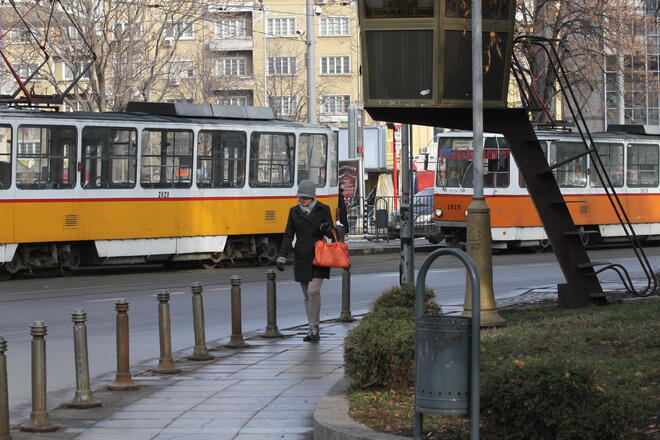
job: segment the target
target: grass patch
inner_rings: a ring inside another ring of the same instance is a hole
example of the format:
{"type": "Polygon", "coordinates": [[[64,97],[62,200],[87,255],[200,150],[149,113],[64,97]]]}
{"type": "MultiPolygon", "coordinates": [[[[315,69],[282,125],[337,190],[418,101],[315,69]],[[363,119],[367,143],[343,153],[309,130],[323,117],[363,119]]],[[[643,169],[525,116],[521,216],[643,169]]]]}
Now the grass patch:
{"type": "MultiPolygon", "coordinates": [[[[503,313],[508,322],[507,327],[482,331],[482,439],[568,439],[572,440],[617,438],[634,439],[660,439],[660,347],[658,337],[660,330],[660,301],[632,304],[620,304],[576,310],[558,310],[554,309],[515,311],[503,313]],[[520,437],[498,431],[507,414],[515,415],[507,424],[521,420],[520,437]],[[532,424],[544,419],[545,432],[535,432],[543,428],[532,424]],[[528,432],[523,432],[525,426],[532,426],[528,432]]],[[[411,435],[413,390],[409,386],[397,389],[355,390],[350,395],[352,417],[379,430],[406,435],[411,435]]],[[[429,439],[467,439],[467,420],[463,418],[430,416],[426,415],[425,426],[429,431],[429,439]]]]}

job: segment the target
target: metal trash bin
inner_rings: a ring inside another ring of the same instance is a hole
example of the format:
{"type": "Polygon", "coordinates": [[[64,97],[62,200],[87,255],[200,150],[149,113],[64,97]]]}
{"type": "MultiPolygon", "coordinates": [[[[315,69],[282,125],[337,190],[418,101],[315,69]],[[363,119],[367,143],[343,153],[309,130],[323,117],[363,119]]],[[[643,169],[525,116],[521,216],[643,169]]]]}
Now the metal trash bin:
{"type": "Polygon", "coordinates": [[[475,264],[465,252],[457,249],[441,248],[433,251],[422,264],[417,275],[415,310],[416,319],[415,350],[415,408],[413,424],[413,440],[423,440],[423,415],[427,413],[451,415],[459,415],[470,414],[470,440],[479,440],[480,389],[480,314],[476,313],[471,317],[426,314],[424,296],[426,289],[426,276],[433,261],[442,255],[449,255],[459,258],[467,270],[472,293],[472,304],[475,310],[480,310],[480,280],[475,264]]]}
{"type": "Polygon", "coordinates": [[[471,321],[470,317],[430,315],[426,315],[417,321],[418,359],[419,364],[417,369],[419,373],[416,382],[416,408],[417,412],[452,415],[467,415],[469,410],[469,380],[471,321]]]}

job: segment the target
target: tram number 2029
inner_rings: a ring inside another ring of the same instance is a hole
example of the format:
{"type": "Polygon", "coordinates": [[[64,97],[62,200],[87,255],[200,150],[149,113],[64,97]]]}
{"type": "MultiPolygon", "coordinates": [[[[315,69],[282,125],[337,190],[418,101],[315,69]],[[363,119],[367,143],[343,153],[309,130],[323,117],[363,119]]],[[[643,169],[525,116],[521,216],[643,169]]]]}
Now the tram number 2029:
{"type": "Polygon", "coordinates": [[[158,191],[158,198],[169,198],[170,196],[170,195],[169,191],[158,191]]]}

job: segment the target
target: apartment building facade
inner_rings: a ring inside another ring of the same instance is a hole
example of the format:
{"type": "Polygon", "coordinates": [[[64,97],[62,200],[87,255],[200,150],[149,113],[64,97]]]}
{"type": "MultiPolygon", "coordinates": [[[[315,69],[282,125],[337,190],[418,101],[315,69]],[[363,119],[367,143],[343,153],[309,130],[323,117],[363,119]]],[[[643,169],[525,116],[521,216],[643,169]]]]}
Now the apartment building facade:
{"type": "MultiPolygon", "coordinates": [[[[72,7],[77,27],[66,21],[62,14],[56,28],[45,28],[45,20],[36,15],[30,20],[30,30],[19,23],[0,44],[22,79],[29,77],[41,62],[42,54],[34,43],[49,35],[46,47],[52,57],[31,82],[32,91],[43,94],[59,92],[84,68],[87,55],[80,34],[90,43],[99,57],[92,69],[83,76],[64,105],[66,110],[121,110],[121,104],[133,100],[148,100],[271,106],[278,117],[302,121],[307,119],[307,56],[310,37],[315,38],[316,122],[346,124],[348,105],[361,102],[359,70],[359,43],[357,2],[334,0],[316,0],[313,14],[314,30],[307,29],[306,0],[204,1],[174,2],[169,0],[129,2],[105,2],[106,7],[95,10],[92,14],[72,7]]],[[[6,5],[0,9],[3,29],[12,26],[12,11],[6,5]]],[[[4,93],[11,93],[11,76],[5,67],[3,74],[4,93]]],[[[26,9],[30,2],[23,1],[26,9]]]]}

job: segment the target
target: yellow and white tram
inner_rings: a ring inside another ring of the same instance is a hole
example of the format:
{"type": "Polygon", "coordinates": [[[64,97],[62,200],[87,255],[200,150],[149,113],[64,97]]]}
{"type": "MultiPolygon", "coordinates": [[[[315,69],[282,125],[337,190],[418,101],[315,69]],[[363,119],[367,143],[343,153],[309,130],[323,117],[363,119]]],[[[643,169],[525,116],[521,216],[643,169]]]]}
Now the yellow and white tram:
{"type": "Polygon", "coordinates": [[[136,105],[126,113],[65,113],[10,109],[0,110],[0,276],[6,278],[19,271],[51,267],[66,273],[84,264],[119,264],[155,261],[201,261],[217,263],[240,258],[253,258],[268,264],[275,256],[280,236],[284,229],[289,208],[294,204],[297,182],[307,178],[317,182],[317,196],[335,212],[337,204],[337,137],[329,127],[275,120],[269,110],[205,105],[158,104],[136,105]]]}
{"type": "MultiPolygon", "coordinates": [[[[660,135],[634,134],[622,132],[593,133],[597,150],[638,236],[642,239],[660,238],[660,208],[659,161],[660,135]]],[[[542,249],[547,246],[547,238],[521,174],[511,156],[506,140],[502,135],[486,133],[484,137],[484,193],[490,209],[493,245],[497,248],[532,246],[542,249]]],[[[438,135],[437,167],[434,200],[434,218],[448,241],[465,241],[466,212],[472,196],[472,132],[453,132],[438,135]]],[[[555,177],[585,245],[595,244],[603,240],[616,240],[626,237],[596,174],[591,168],[591,158],[583,156],[554,170],[555,177]]],[[[578,133],[542,131],[536,134],[551,166],[586,151],[578,133]]]]}

